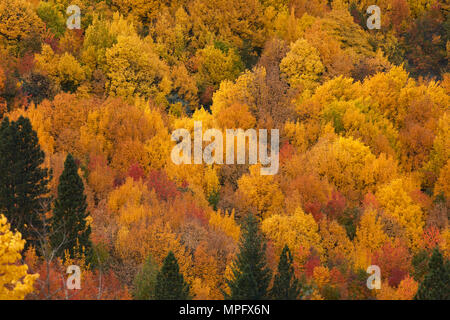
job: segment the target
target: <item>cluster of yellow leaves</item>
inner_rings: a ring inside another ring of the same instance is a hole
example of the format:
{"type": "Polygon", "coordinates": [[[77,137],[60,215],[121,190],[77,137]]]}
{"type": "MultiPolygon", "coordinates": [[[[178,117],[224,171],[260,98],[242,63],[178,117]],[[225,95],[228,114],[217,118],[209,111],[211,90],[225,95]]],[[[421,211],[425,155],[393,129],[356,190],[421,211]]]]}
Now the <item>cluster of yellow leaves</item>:
{"type": "Polygon", "coordinates": [[[367,193],[375,191],[377,186],[386,182],[396,176],[397,170],[395,162],[391,159],[383,155],[377,157],[371,153],[369,148],[359,141],[352,138],[340,137],[333,141],[325,141],[314,146],[310,153],[309,160],[309,167],[321,176],[325,176],[332,183],[350,200],[357,200],[367,193]]]}
{"type": "Polygon", "coordinates": [[[304,39],[300,39],[291,45],[291,49],[286,56],[281,62],[280,69],[286,76],[289,83],[293,86],[298,86],[309,89],[315,87],[319,79],[319,77],[324,70],[319,54],[316,48],[311,45],[304,39]]]}
{"type": "Polygon", "coordinates": [[[414,251],[419,248],[423,231],[424,223],[424,214],[420,206],[414,203],[408,193],[414,190],[409,182],[404,179],[395,179],[388,184],[382,187],[377,191],[376,196],[384,210],[384,214],[394,219],[405,231],[409,248],[414,251]]]}
{"type": "Polygon", "coordinates": [[[356,269],[360,268],[364,270],[371,264],[371,255],[377,250],[381,248],[388,239],[388,237],[384,231],[382,222],[376,211],[370,208],[365,211],[357,228],[354,241],[355,245],[355,249],[354,264],[356,269]]]}
{"type": "Polygon", "coordinates": [[[240,235],[240,226],[236,224],[234,209],[230,215],[226,212],[222,215],[220,210],[216,212],[213,211],[210,215],[209,223],[213,229],[217,229],[222,231],[229,236],[235,240],[236,242],[239,241],[240,235]]]}
{"type": "Polygon", "coordinates": [[[412,277],[408,276],[403,279],[400,283],[397,288],[391,288],[387,282],[383,282],[381,285],[381,289],[377,291],[377,298],[380,300],[413,300],[418,288],[418,284],[412,277]]]}
{"type": "Polygon", "coordinates": [[[277,213],[281,210],[284,199],[284,195],[280,190],[278,183],[273,175],[267,175],[265,176],[260,174],[260,165],[254,165],[250,167],[250,174],[243,175],[238,181],[239,190],[242,194],[246,202],[250,208],[254,209],[261,218],[264,219],[272,215],[277,213]]]}
{"type": "Polygon", "coordinates": [[[264,233],[269,239],[273,241],[275,248],[280,252],[285,245],[288,245],[292,252],[297,252],[302,247],[306,248],[307,250],[312,247],[319,253],[323,252],[319,233],[318,226],[311,214],[305,214],[301,208],[298,208],[293,215],[287,215],[275,214],[270,217],[263,220],[261,228],[264,233]]]}
{"type": "Polygon", "coordinates": [[[12,232],[5,216],[0,215],[0,296],[0,300],[22,300],[27,294],[32,292],[34,281],[40,276],[37,274],[32,275],[27,273],[28,267],[26,264],[17,264],[21,259],[21,252],[23,249],[26,241],[21,239],[21,234],[17,232],[15,233],[12,232]]]}

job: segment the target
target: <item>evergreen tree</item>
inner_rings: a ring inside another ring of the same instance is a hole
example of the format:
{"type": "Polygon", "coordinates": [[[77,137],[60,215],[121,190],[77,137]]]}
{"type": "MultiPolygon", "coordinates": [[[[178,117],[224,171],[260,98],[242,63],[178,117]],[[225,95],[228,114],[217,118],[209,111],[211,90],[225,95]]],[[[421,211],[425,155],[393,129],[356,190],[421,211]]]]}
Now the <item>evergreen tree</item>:
{"type": "Polygon", "coordinates": [[[179,266],[177,261],[172,251],[170,251],[164,261],[163,265],[156,278],[155,292],[154,297],[157,300],[183,300],[190,299],[189,291],[191,287],[184,280],[183,275],[179,271],[179,266]]]}
{"type": "Polygon", "coordinates": [[[136,276],[134,280],[134,286],[133,295],[134,299],[139,300],[154,300],[156,281],[158,273],[158,267],[151,256],[148,257],[144,265],[140,271],[136,276]]]}
{"type": "Polygon", "coordinates": [[[43,234],[44,226],[42,217],[45,212],[46,204],[49,200],[47,195],[49,191],[48,184],[50,178],[48,169],[42,167],[45,157],[44,153],[39,146],[37,134],[33,131],[30,120],[21,116],[17,121],[10,121],[6,116],[3,120],[0,126],[0,212],[6,216],[10,224],[12,230],[16,229],[21,233],[23,238],[27,241],[26,246],[32,245],[37,246],[38,234],[43,234]]]}
{"type": "Polygon", "coordinates": [[[239,300],[248,299],[255,300],[268,298],[268,287],[271,277],[271,272],[266,263],[266,243],[260,231],[258,221],[251,213],[246,218],[243,225],[243,231],[240,243],[239,253],[234,263],[232,270],[232,279],[226,281],[230,290],[230,294],[224,294],[226,299],[239,300]]]}
{"type": "Polygon", "coordinates": [[[90,226],[85,222],[88,215],[86,199],[83,182],[78,173],[75,161],[70,153],[66,158],[64,165],[64,169],[59,179],[58,194],[54,204],[53,215],[51,222],[51,230],[50,241],[52,248],[57,250],[57,255],[64,258],[65,252],[67,250],[71,258],[73,258],[82,253],[89,259],[91,255],[92,245],[89,238],[91,231],[90,226]]]}
{"type": "Polygon", "coordinates": [[[438,248],[434,248],[429,264],[429,270],[424,279],[420,284],[417,292],[414,300],[450,300],[450,267],[448,262],[444,264],[442,255],[438,248]]]}
{"type": "Polygon", "coordinates": [[[287,245],[285,245],[280,256],[278,267],[278,272],[275,276],[274,282],[270,294],[271,298],[277,300],[293,300],[297,299],[300,293],[301,289],[300,283],[296,278],[294,273],[293,260],[291,253],[287,245]]]}

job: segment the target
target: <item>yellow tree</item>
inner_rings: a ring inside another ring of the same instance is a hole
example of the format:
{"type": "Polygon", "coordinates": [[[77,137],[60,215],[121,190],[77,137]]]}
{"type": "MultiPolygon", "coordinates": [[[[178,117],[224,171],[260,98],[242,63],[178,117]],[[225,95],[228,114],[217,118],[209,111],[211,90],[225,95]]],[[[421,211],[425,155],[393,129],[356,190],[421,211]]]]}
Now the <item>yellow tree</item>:
{"type": "Polygon", "coordinates": [[[310,169],[325,177],[340,191],[350,200],[354,201],[359,200],[368,192],[374,192],[377,186],[386,182],[396,176],[397,170],[395,162],[391,159],[387,158],[383,155],[377,158],[371,152],[369,148],[359,141],[352,138],[340,137],[333,141],[324,141],[316,145],[311,151],[308,158],[310,169]]]}
{"type": "Polygon", "coordinates": [[[260,175],[260,165],[254,165],[250,167],[250,174],[245,174],[238,180],[239,192],[242,194],[247,204],[251,209],[255,210],[260,218],[264,219],[278,212],[282,209],[284,198],[283,193],[280,191],[278,183],[273,175],[260,175]]]}
{"type": "Polygon", "coordinates": [[[309,89],[313,88],[317,85],[321,75],[324,71],[324,67],[321,61],[318,50],[302,38],[291,44],[290,50],[280,64],[280,70],[286,75],[287,79],[291,86],[297,86],[309,89]]]}
{"type": "Polygon", "coordinates": [[[117,38],[117,43],[106,51],[106,74],[108,81],[106,85],[107,89],[111,95],[122,96],[127,98],[137,96],[148,98],[152,98],[157,104],[167,105],[166,97],[171,91],[172,86],[167,65],[161,61],[150,44],[146,41],[142,40],[136,35],[125,36],[119,35],[117,38]]]}
{"type": "Polygon", "coordinates": [[[20,261],[22,258],[20,253],[23,249],[26,241],[21,239],[21,234],[17,232],[15,233],[12,232],[5,216],[0,215],[0,300],[22,300],[26,295],[34,290],[33,285],[35,281],[39,276],[38,274],[31,275],[27,273],[28,267],[26,264],[21,264],[20,261]]]}
{"type": "Polygon", "coordinates": [[[384,210],[384,214],[393,219],[405,230],[405,240],[410,248],[414,251],[419,249],[423,232],[424,223],[424,215],[420,206],[413,201],[409,194],[414,190],[414,186],[404,179],[395,179],[388,184],[379,188],[376,194],[377,199],[384,210]]]}
{"type": "Polygon", "coordinates": [[[382,247],[384,243],[388,240],[388,237],[384,231],[382,222],[376,211],[374,209],[368,208],[363,214],[356,231],[356,235],[354,241],[355,245],[354,264],[356,268],[360,268],[366,270],[371,263],[371,257],[374,252],[382,247]]]}
{"type": "Polygon", "coordinates": [[[30,3],[24,0],[5,0],[0,3],[0,41],[4,44],[15,46],[15,45],[19,45],[25,42],[29,39],[36,36],[40,37],[43,33],[45,29],[45,25],[39,17],[35,13],[30,3]]]}
{"type": "Polygon", "coordinates": [[[213,211],[210,215],[209,224],[213,230],[220,230],[232,238],[238,243],[240,236],[240,226],[236,223],[234,209],[230,215],[227,211],[222,215],[220,210],[217,212],[213,211]]]}
{"type": "Polygon", "coordinates": [[[352,256],[354,249],[353,244],[348,237],[346,231],[337,221],[333,220],[321,219],[319,226],[319,233],[321,237],[321,244],[324,251],[324,256],[327,261],[338,261],[339,258],[347,259],[352,256]]]}
{"type": "Polygon", "coordinates": [[[318,253],[323,253],[320,236],[318,232],[318,225],[311,214],[307,214],[300,208],[296,208],[294,215],[285,215],[275,214],[262,221],[262,230],[270,240],[272,240],[277,251],[281,252],[282,248],[286,245],[294,252],[296,252],[302,247],[307,250],[313,247],[318,253]]]}

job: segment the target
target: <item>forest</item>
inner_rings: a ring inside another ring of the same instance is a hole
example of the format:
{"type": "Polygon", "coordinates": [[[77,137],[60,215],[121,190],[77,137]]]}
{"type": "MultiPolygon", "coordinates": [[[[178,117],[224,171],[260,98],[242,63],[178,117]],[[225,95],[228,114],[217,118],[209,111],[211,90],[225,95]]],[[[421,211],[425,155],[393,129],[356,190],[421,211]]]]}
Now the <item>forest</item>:
{"type": "Polygon", "coordinates": [[[259,299],[292,300],[450,300],[450,88],[450,2],[444,0],[0,0],[0,300],[184,300],[259,299]],[[194,135],[194,122],[202,122],[201,130],[252,129],[279,130],[279,168],[275,175],[261,175],[261,163],[174,164],[170,154],[176,143],[170,136],[176,129],[186,129],[194,135]],[[380,7],[380,28],[368,28],[368,6],[380,7]],[[379,269],[381,278],[372,287],[368,281],[373,265],[379,269]]]}

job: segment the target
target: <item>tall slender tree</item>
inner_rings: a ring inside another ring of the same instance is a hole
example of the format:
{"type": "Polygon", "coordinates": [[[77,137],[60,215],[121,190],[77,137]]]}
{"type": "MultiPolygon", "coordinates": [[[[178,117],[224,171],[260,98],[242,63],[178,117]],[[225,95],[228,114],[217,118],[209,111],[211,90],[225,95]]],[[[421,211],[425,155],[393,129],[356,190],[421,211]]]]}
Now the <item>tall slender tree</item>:
{"type": "Polygon", "coordinates": [[[424,279],[420,284],[417,292],[414,300],[450,300],[450,262],[444,263],[442,255],[437,247],[434,250],[429,262],[429,270],[424,279]]]}
{"type": "Polygon", "coordinates": [[[158,273],[158,267],[151,255],[149,255],[141,270],[139,271],[134,280],[134,286],[133,295],[134,299],[139,300],[154,300],[156,281],[158,273]]]}
{"type": "Polygon", "coordinates": [[[42,216],[45,212],[45,206],[42,205],[49,200],[48,193],[49,193],[48,184],[50,177],[48,169],[42,167],[45,157],[44,153],[39,146],[37,134],[32,128],[29,119],[21,116],[17,121],[10,121],[8,117],[4,118],[0,126],[0,212],[5,214],[11,226],[12,230],[16,229],[21,233],[23,238],[27,241],[26,246],[32,245],[36,246],[40,234],[43,234],[44,225],[42,216]]]}
{"type": "Polygon", "coordinates": [[[157,300],[183,300],[190,299],[190,288],[189,284],[185,282],[183,275],[179,270],[179,266],[177,260],[174,255],[170,250],[164,261],[163,265],[156,278],[155,292],[154,297],[157,300]]]}
{"type": "Polygon", "coordinates": [[[269,298],[267,290],[271,279],[271,272],[267,265],[266,258],[266,244],[263,236],[259,229],[259,224],[256,218],[251,213],[244,219],[242,238],[241,236],[239,252],[232,268],[232,278],[226,281],[230,290],[230,294],[224,293],[226,299],[238,300],[249,299],[256,300],[269,298]]]}
{"type": "Polygon", "coordinates": [[[58,255],[64,258],[67,251],[72,259],[81,254],[85,255],[88,260],[91,257],[92,245],[89,238],[91,229],[86,220],[88,215],[86,199],[83,182],[78,173],[75,161],[71,154],[68,154],[64,164],[64,169],[59,179],[58,192],[58,196],[54,203],[53,214],[51,221],[51,228],[50,241],[52,248],[56,250],[58,255]]]}
{"type": "Polygon", "coordinates": [[[294,273],[293,260],[292,255],[287,245],[285,245],[280,256],[278,267],[278,271],[275,276],[273,285],[270,291],[270,295],[272,299],[279,300],[293,300],[297,299],[301,291],[301,287],[299,282],[296,278],[294,273]]]}

